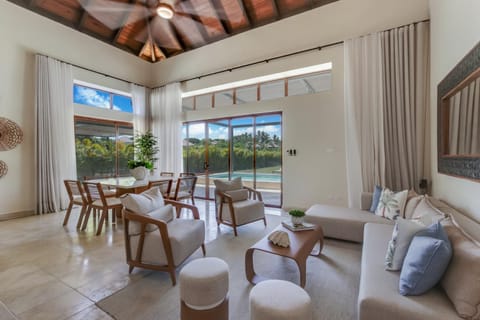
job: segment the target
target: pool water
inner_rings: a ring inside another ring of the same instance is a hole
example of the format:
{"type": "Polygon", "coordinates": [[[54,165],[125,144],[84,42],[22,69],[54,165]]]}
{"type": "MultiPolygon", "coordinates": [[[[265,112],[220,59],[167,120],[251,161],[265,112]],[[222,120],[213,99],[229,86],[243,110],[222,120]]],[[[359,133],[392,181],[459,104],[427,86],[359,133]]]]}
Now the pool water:
{"type": "MultiPolygon", "coordinates": [[[[271,182],[280,183],[281,181],[281,174],[256,173],[256,177],[257,181],[267,182],[271,182]]],[[[243,172],[234,172],[231,176],[233,180],[233,178],[240,177],[245,181],[253,181],[253,173],[243,172]]],[[[210,178],[216,179],[214,178],[221,179],[228,179],[230,175],[226,172],[222,172],[224,173],[218,173],[212,174],[211,173],[210,178]]]]}

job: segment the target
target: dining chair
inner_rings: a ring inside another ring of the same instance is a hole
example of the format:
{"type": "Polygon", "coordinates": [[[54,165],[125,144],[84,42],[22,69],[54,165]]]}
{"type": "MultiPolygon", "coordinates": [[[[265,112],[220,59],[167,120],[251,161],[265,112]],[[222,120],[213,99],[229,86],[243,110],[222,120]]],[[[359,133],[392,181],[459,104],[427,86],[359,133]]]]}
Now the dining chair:
{"type": "Polygon", "coordinates": [[[179,174],[180,177],[184,177],[195,176],[197,175],[195,173],[187,172],[183,172],[179,174]]]}
{"type": "Polygon", "coordinates": [[[67,209],[63,223],[63,226],[67,225],[72,209],[74,205],[80,205],[81,209],[79,217],[77,223],[76,228],[80,228],[82,221],[88,206],[88,201],[87,196],[83,190],[81,183],[77,180],[64,180],[64,182],[68,195],[70,202],[67,209]]]}
{"type": "Polygon", "coordinates": [[[170,196],[172,185],[172,180],[162,180],[160,181],[149,181],[148,188],[149,189],[151,189],[153,187],[159,187],[163,197],[167,200],[170,196]]]}
{"type": "Polygon", "coordinates": [[[195,205],[194,195],[197,178],[196,176],[185,176],[183,177],[179,177],[176,182],[175,191],[171,192],[169,199],[173,200],[178,201],[185,199],[191,199],[192,204],[195,205]]]}
{"type": "Polygon", "coordinates": [[[161,171],[160,176],[165,177],[173,177],[174,175],[174,173],[172,172],[162,172],[161,171]]]}
{"type": "MultiPolygon", "coordinates": [[[[117,195],[117,191],[115,188],[108,186],[102,186],[104,193],[105,197],[116,197],[117,195]]],[[[103,179],[112,178],[112,176],[84,176],[83,179],[85,181],[99,179],[103,179]]]]}
{"type": "Polygon", "coordinates": [[[86,229],[91,211],[94,210],[99,210],[101,213],[100,219],[98,223],[96,235],[98,236],[101,232],[103,227],[103,223],[108,222],[108,211],[112,209],[112,223],[115,223],[117,210],[119,213],[122,208],[121,202],[119,198],[111,197],[105,197],[103,189],[100,183],[87,182],[83,182],[84,189],[86,193],[89,204],[88,209],[85,215],[82,227],[82,231],[86,229]]]}

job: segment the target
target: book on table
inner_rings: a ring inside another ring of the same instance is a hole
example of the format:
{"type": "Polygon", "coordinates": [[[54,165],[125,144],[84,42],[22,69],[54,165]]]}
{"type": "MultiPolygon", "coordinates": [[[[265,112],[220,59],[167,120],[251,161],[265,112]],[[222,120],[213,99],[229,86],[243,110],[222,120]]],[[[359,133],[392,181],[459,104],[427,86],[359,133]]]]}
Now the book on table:
{"type": "Polygon", "coordinates": [[[282,220],[282,225],[286,228],[292,231],[298,231],[313,230],[315,226],[315,225],[310,223],[304,222],[303,223],[298,225],[294,225],[290,220],[284,220],[283,222],[282,220]]]}

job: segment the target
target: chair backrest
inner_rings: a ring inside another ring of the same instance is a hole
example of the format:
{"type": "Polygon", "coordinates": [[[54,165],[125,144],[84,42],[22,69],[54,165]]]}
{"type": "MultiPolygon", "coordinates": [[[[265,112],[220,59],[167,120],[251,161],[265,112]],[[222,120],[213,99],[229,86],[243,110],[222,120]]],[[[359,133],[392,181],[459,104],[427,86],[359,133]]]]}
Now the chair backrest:
{"type": "Polygon", "coordinates": [[[150,181],[148,185],[148,189],[152,188],[153,187],[159,187],[163,197],[168,199],[170,195],[172,184],[172,180],[165,180],[161,181],[150,181]]]}
{"type": "Polygon", "coordinates": [[[87,182],[83,182],[84,189],[86,193],[89,203],[91,203],[97,200],[101,200],[103,205],[103,206],[107,206],[107,204],[103,191],[102,185],[99,183],[87,182]]]}
{"type": "Polygon", "coordinates": [[[197,175],[194,173],[187,172],[183,172],[178,175],[181,177],[193,177],[197,175]]]}
{"type": "Polygon", "coordinates": [[[160,176],[167,177],[173,177],[174,175],[174,173],[172,172],[162,172],[161,171],[160,176]]]}
{"type": "Polygon", "coordinates": [[[70,201],[74,201],[74,197],[76,196],[80,196],[83,203],[87,203],[87,199],[82,187],[80,181],[74,180],[64,180],[64,182],[70,201]]]}
{"type": "Polygon", "coordinates": [[[186,176],[182,177],[179,177],[177,180],[174,197],[176,200],[180,191],[185,192],[186,192],[192,196],[193,196],[195,189],[196,184],[198,177],[194,176],[186,176]]]}

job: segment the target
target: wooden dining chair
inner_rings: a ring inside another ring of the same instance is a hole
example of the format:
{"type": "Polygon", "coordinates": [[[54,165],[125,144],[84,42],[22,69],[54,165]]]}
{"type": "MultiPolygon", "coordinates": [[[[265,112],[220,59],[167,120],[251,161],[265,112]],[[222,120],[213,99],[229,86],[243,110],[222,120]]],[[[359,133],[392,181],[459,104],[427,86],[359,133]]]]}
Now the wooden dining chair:
{"type": "Polygon", "coordinates": [[[80,228],[82,221],[88,206],[88,201],[87,196],[84,191],[80,182],[76,180],[63,180],[69,197],[70,202],[67,209],[63,223],[63,226],[67,225],[73,206],[77,205],[81,206],[81,211],[77,223],[76,228],[80,228]]]}
{"type": "Polygon", "coordinates": [[[196,176],[196,174],[195,173],[187,172],[183,172],[178,175],[181,177],[185,177],[196,176]]]}
{"type": "Polygon", "coordinates": [[[174,173],[172,172],[162,172],[161,171],[160,176],[165,177],[173,177],[174,175],[174,173]]]}
{"type": "MultiPolygon", "coordinates": [[[[114,187],[106,186],[102,186],[102,187],[104,194],[105,197],[116,197],[117,195],[117,191],[114,187]]],[[[112,178],[112,176],[84,176],[83,179],[85,181],[99,179],[105,179],[112,178]]]]}
{"type": "Polygon", "coordinates": [[[114,223],[116,219],[117,211],[119,214],[122,207],[120,199],[113,197],[105,197],[103,189],[100,183],[87,182],[83,182],[84,189],[86,193],[87,197],[89,203],[87,211],[85,215],[82,227],[82,231],[86,229],[90,215],[92,210],[99,210],[101,214],[100,219],[98,223],[96,235],[98,235],[101,233],[104,223],[108,222],[108,214],[109,210],[112,210],[112,223],[114,223]]]}
{"type": "Polygon", "coordinates": [[[153,187],[159,187],[163,197],[166,199],[169,199],[171,191],[172,185],[172,180],[161,180],[159,181],[149,181],[148,188],[149,189],[151,189],[153,187]]]}
{"type": "Polygon", "coordinates": [[[178,177],[176,184],[175,191],[171,192],[169,198],[172,200],[179,201],[185,199],[191,199],[192,204],[195,205],[194,195],[197,178],[196,176],[186,176],[182,177],[178,177]]]}

